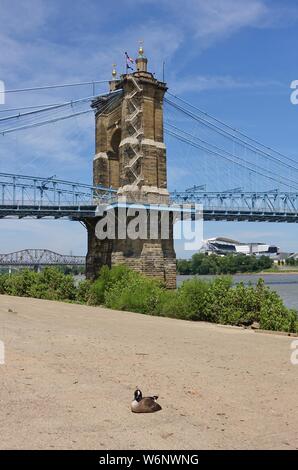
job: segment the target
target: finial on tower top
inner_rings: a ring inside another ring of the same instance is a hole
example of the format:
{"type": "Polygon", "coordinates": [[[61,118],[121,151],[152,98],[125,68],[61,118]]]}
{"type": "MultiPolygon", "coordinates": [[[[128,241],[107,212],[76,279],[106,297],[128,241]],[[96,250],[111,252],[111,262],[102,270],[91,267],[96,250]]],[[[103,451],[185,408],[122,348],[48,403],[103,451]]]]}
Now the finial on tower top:
{"type": "Polygon", "coordinates": [[[112,75],[113,79],[116,79],[117,75],[116,66],[116,64],[113,64],[112,75]]]}
{"type": "Polygon", "coordinates": [[[139,57],[143,57],[144,53],[144,49],[143,48],[144,41],[142,40],[140,40],[139,43],[139,49],[138,54],[139,52],[139,57]]]}
{"type": "Polygon", "coordinates": [[[138,72],[147,72],[147,59],[144,55],[143,43],[144,41],[142,40],[138,42],[140,43],[139,50],[139,54],[135,62],[136,62],[137,73],[138,72]]]}

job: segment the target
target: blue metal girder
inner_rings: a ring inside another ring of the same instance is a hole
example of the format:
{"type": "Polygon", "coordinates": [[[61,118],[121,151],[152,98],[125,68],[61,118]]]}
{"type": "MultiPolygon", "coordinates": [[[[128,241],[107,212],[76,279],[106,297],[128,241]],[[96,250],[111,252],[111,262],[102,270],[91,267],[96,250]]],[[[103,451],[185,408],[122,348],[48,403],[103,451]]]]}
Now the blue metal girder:
{"type": "MultiPolygon", "coordinates": [[[[103,206],[110,204],[117,204],[116,189],[99,186],[95,186],[57,179],[53,175],[47,178],[4,173],[0,173],[0,218],[66,218],[74,220],[83,220],[84,218],[97,216],[96,209],[98,205],[103,206]]],[[[238,188],[221,192],[206,192],[203,186],[197,186],[182,192],[173,191],[170,195],[170,202],[167,210],[171,210],[171,206],[192,205],[198,204],[202,207],[204,220],[248,221],[259,221],[298,223],[298,193],[273,191],[263,192],[245,192],[238,188]]],[[[128,206],[133,203],[128,201],[128,206]]]]}

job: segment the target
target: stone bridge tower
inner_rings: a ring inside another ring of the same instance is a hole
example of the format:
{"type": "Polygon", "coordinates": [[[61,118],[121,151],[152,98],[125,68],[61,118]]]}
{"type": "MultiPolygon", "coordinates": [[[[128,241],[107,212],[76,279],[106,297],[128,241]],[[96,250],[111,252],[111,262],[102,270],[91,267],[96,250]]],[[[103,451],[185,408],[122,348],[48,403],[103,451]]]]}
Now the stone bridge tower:
{"type": "MultiPolygon", "coordinates": [[[[115,69],[113,73],[114,80],[110,81],[110,93],[93,101],[92,106],[95,110],[96,128],[96,151],[93,164],[93,184],[117,189],[117,202],[151,204],[158,208],[160,204],[167,205],[169,201],[169,195],[167,187],[166,151],[163,132],[163,99],[167,88],[165,83],[157,80],[152,73],[147,71],[147,59],[144,55],[142,46],[140,47],[135,72],[123,74],[117,81],[115,69]]],[[[85,220],[88,231],[88,250],[86,266],[87,278],[95,278],[102,265],[128,264],[131,268],[160,279],[170,288],[176,288],[176,262],[173,244],[173,214],[167,209],[167,215],[170,219],[168,238],[163,237],[160,228],[164,215],[162,210],[157,210],[158,214],[156,222],[159,228],[158,235],[153,238],[147,233],[146,238],[103,240],[97,239],[95,232],[96,219],[85,220]]]]}

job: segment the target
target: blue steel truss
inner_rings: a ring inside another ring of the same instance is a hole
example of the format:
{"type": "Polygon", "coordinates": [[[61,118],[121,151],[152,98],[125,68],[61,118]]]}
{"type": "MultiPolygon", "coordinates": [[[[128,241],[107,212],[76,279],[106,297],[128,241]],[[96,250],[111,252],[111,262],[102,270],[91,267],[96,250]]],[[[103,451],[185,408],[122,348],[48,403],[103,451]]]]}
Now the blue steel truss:
{"type": "MultiPolygon", "coordinates": [[[[84,218],[97,216],[96,210],[99,205],[117,204],[116,189],[95,186],[56,179],[53,175],[47,178],[19,175],[4,173],[0,173],[0,218],[21,218],[25,217],[38,218],[68,218],[74,220],[83,220],[84,218]]],[[[263,192],[250,192],[242,191],[240,187],[230,191],[218,192],[206,192],[204,186],[197,186],[182,192],[175,191],[170,194],[170,205],[181,206],[185,204],[193,206],[197,204],[202,206],[204,220],[291,222],[298,223],[298,193],[273,191],[263,192]]]]}
{"type": "Polygon", "coordinates": [[[23,205],[42,206],[44,207],[48,205],[54,206],[90,204],[90,202],[98,201],[99,202],[109,199],[115,190],[98,186],[93,186],[85,184],[56,179],[54,175],[46,178],[11,174],[5,173],[0,173],[1,206],[10,205],[25,206],[23,205]]]}

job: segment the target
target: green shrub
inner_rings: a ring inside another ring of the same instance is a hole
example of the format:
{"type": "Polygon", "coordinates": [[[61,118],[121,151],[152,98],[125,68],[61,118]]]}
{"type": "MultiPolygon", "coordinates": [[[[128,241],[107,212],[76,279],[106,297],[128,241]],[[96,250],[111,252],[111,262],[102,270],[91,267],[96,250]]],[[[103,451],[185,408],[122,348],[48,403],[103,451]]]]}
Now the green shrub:
{"type": "Polygon", "coordinates": [[[0,277],[0,294],[5,294],[7,293],[6,288],[6,282],[9,276],[8,274],[1,274],[0,277]]]}
{"type": "Polygon", "coordinates": [[[12,275],[6,277],[4,285],[5,292],[10,295],[27,297],[31,295],[31,290],[32,286],[36,283],[38,278],[38,274],[34,272],[27,269],[24,269],[12,275]]]}
{"type": "Polygon", "coordinates": [[[208,290],[206,294],[206,299],[205,310],[203,316],[199,319],[214,322],[220,322],[220,318],[224,309],[226,309],[229,305],[227,299],[228,292],[232,287],[232,278],[228,277],[220,277],[211,282],[208,290]]]}
{"type": "Polygon", "coordinates": [[[74,284],[73,277],[69,275],[64,275],[59,269],[53,268],[46,268],[41,272],[39,273],[26,269],[9,276],[7,276],[3,283],[2,287],[2,291],[10,295],[28,297],[32,297],[53,300],[74,300],[76,290],[74,284]]]}
{"type": "Polygon", "coordinates": [[[275,331],[298,332],[298,319],[296,311],[286,308],[278,294],[267,287],[261,278],[255,286],[245,286],[242,282],[232,287],[232,279],[226,276],[218,277],[212,282],[194,278],[187,280],[176,290],[170,291],[165,289],[161,282],[145,276],[130,269],[126,266],[122,265],[110,269],[106,266],[101,269],[98,279],[93,282],[86,280],[75,286],[73,276],[64,274],[60,269],[52,268],[47,268],[38,273],[25,269],[9,276],[5,274],[0,275],[0,293],[5,294],[55,300],[74,301],[91,305],[104,305],[110,308],[171,317],[189,320],[203,320],[222,324],[243,325],[249,325],[255,321],[259,322],[261,328],[275,331]]]}
{"type": "Polygon", "coordinates": [[[32,296],[45,299],[52,300],[75,300],[76,296],[76,288],[74,284],[74,278],[70,275],[64,275],[58,268],[46,268],[38,274],[37,282],[33,285],[30,292],[32,296]]]}
{"type": "Polygon", "coordinates": [[[161,289],[156,308],[155,314],[158,315],[170,317],[175,317],[179,318],[179,312],[181,312],[178,296],[178,290],[171,290],[161,289]]]}
{"type": "Polygon", "coordinates": [[[83,304],[86,303],[88,303],[90,296],[90,292],[92,284],[93,283],[89,280],[82,280],[84,281],[80,281],[77,287],[76,292],[76,301],[83,304]]]}
{"type": "Polygon", "coordinates": [[[150,314],[158,314],[158,308],[159,299],[162,288],[159,282],[141,275],[138,273],[132,271],[128,271],[127,274],[119,279],[114,284],[109,284],[105,292],[105,305],[110,308],[121,310],[129,310],[135,312],[150,314]]]}
{"type": "Polygon", "coordinates": [[[261,307],[260,312],[260,327],[263,329],[275,331],[298,332],[297,312],[295,310],[286,308],[283,304],[282,300],[276,292],[272,291],[268,297],[264,302],[261,307]]]}
{"type": "Polygon", "coordinates": [[[206,303],[207,299],[207,293],[210,288],[210,283],[202,280],[198,278],[193,278],[182,283],[177,292],[177,306],[179,310],[177,313],[177,317],[192,320],[205,320],[206,303]]]}
{"type": "Polygon", "coordinates": [[[118,265],[110,269],[106,266],[103,266],[100,271],[98,279],[95,280],[90,287],[90,289],[88,301],[88,305],[100,305],[104,304],[105,300],[105,292],[118,282],[120,283],[125,280],[131,271],[127,266],[123,265],[118,265]]]}

